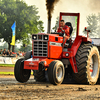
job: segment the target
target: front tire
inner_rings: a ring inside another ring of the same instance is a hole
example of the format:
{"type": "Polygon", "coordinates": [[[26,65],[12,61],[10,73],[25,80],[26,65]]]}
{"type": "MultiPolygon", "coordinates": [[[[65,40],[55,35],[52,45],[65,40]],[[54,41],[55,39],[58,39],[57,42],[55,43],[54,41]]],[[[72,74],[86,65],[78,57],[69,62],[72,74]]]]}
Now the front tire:
{"type": "Polygon", "coordinates": [[[98,47],[96,47],[91,44],[84,44],[80,46],[77,52],[76,57],[76,62],[78,70],[78,73],[74,73],[73,76],[74,80],[78,82],[79,83],[91,84],[92,85],[96,84],[96,83],[98,79],[99,73],[99,65],[100,67],[99,60],[99,52],[97,48],[98,47]]]}
{"type": "Polygon", "coordinates": [[[44,66],[44,62],[40,62],[39,65],[39,69],[37,70],[33,70],[34,79],[39,82],[45,82],[46,81],[45,72],[44,66]]]}
{"type": "Polygon", "coordinates": [[[48,76],[50,83],[55,84],[53,85],[61,84],[63,82],[65,71],[63,63],[61,61],[55,60],[56,61],[52,61],[49,66],[48,71],[48,76]]]}
{"type": "Polygon", "coordinates": [[[31,71],[31,70],[24,69],[24,61],[23,63],[24,58],[20,58],[22,59],[18,59],[15,65],[14,70],[14,74],[17,81],[23,83],[28,81],[30,77],[31,71]]]}

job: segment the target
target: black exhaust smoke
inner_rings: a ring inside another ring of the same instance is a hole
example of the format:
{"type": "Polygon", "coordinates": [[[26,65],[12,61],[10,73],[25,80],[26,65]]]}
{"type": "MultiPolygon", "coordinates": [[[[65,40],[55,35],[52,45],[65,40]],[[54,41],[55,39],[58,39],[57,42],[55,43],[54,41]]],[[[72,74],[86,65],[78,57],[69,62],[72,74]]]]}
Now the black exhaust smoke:
{"type": "Polygon", "coordinates": [[[48,30],[47,28],[48,32],[49,33],[50,33],[51,27],[51,21],[52,15],[54,8],[55,4],[60,0],[46,0],[46,4],[48,16],[48,30]]]}

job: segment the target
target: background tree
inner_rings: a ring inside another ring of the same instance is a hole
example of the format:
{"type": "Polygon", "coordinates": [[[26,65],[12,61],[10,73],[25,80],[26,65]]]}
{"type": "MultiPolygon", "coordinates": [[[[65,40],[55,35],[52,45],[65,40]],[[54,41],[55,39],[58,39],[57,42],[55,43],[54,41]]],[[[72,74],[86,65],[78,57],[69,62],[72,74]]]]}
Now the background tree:
{"type": "Polygon", "coordinates": [[[7,49],[8,44],[5,42],[1,47],[0,45],[0,49],[4,50],[4,48],[7,49]]]}
{"type": "Polygon", "coordinates": [[[37,9],[35,5],[31,6],[28,6],[24,1],[20,0],[0,0],[0,19],[1,19],[3,15],[4,17],[3,21],[4,22],[0,23],[0,38],[4,38],[4,39],[8,44],[8,49],[10,49],[10,45],[12,37],[12,32],[11,27],[16,20],[16,40],[18,40],[22,41],[23,44],[29,44],[30,40],[30,35],[33,33],[43,32],[44,31],[43,22],[39,20],[40,16],[37,15],[38,13],[37,9]]]}
{"type": "MultiPolygon", "coordinates": [[[[94,38],[100,38],[100,13],[97,14],[99,15],[92,14],[87,16],[87,21],[88,25],[87,28],[88,29],[92,32],[89,33],[89,37],[94,38]]],[[[84,34],[87,34],[85,31],[84,34]]]]}
{"type": "Polygon", "coordinates": [[[97,20],[98,18],[98,22],[97,33],[97,37],[99,37],[100,39],[100,13],[98,13],[97,20]]]}

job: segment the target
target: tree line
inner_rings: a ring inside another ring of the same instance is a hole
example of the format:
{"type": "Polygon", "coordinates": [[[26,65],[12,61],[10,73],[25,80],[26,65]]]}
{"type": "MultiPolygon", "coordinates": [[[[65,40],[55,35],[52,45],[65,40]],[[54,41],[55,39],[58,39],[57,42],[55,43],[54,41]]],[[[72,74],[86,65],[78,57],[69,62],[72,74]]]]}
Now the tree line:
{"type": "MultiPolygon", "coordinates": [[[[98,15],[94,14],[91,14],[87,16],[87,25],[88,23],[87,29],[89,29],[90,30],[89,37],[92,38],[90,37],[95,38],[100,38],[100,13],[96,14],[98,15]]],[[[86,34],[86,32],[83,33],[86,34]]]]}
{"type": "Polygon", "coordinates": [[[30,37],[33,33],[44,32],[43,21],[40,20],[40,16],[38,14],[38,9],[35,5],[29,6],[23,1],[21,0],[0,0],[0,38],[4,38],[4,42],[5,40],[8,44],[8,48],[10,51],[11,45],[10,45],[12,37],[12,32],[11,27],[16,20],[16,41],[18,40],[22,42],[22,43],[27,45],[28,44],[30,43],[30,37]]]}

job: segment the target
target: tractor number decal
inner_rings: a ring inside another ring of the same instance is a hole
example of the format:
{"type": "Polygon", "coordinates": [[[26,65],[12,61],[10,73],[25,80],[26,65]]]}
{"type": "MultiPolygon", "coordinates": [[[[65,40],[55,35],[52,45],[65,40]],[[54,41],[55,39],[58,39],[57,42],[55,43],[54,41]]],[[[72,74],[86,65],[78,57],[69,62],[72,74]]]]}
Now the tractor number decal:
{"type": "Polygon", "coordinates": [[[62,46],[62,43],[50,42],[50,45],[58,46],[62,46]]]}

